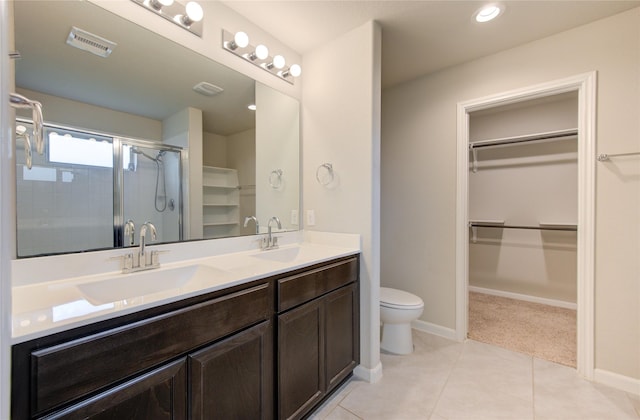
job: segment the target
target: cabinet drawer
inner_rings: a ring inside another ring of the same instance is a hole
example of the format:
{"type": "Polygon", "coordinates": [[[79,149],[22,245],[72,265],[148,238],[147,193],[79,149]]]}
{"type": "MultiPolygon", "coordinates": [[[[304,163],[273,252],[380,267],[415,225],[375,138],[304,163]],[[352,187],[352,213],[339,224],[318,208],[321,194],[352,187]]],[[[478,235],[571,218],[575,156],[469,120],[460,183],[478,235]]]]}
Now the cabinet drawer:
{"type": "Polygon", "coordinates": [[[199,347],[268,318],[272,310],[270,284],[266,283],[254,287],[131,324],[85,337],[55,346],[31,352],[32,385],[30,403],[32,416],[39,414],[91,393],[199,347]]]}
{"type": "Polygon", "coordinates": [[[323,295],[329,292],[345,285],[356,281],[358,277],[358,258],[355,257],[340,261],[292,276],[278,280],[277,287],[277,308],[278,312],[284,311],[323,295]]]}

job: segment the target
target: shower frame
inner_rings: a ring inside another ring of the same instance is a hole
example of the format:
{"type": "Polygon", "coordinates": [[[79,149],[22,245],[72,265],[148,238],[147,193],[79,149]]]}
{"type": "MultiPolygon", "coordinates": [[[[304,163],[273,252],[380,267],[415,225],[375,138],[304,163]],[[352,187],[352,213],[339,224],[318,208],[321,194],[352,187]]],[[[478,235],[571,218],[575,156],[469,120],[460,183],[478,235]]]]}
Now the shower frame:
{"type": "MultiPolygon", "coordinates": [[[[113,230],[114,248],[124,248],[124,206],[125,202],[124,197],[124,183],[123,148],[124,144],[129,145],[134,147],[149,148],[161,151],[177,152],[180,156],[178,160],[178,171],[182,179],[183,169],[183,157],[182,148],[152,141],[136,139],[119,136],[112,136],[114,155],[113,174],[114,178],[113,213],[113,230]]],[[[181,179],[178,186],[179,190],[178,221],[178,230],[179,234],[178,241],[183,241],[183,180],[181,179]]]]}
{"type": "MultiPolygon", "coordinates": [[[[183,224],[184,196],[183,197],[184,188],[183,169],[185,156],[183,148],[147,140],[138,139],[76,127],[72,127],[55,123],[45,122],[43,127],[75,132],[109,138],[112,140],[113,160],[113,248],[124,248],[124,174],[122,150],[124,144],[145,148],[150,148],[162,151],[169,151],[179,153],[178,165],[178,172],[181,178],[179,184],[178,228],[179,236],[177,241],[182,241],[184,237],[183,224]]],[[[14,121],[29,124],[34,124],[31,119],[20,117],[16,117],[14,121]]],[[[48,141],[45,140],[45,149],[48,157],[48,152],[49,146],[48,141]]]]}

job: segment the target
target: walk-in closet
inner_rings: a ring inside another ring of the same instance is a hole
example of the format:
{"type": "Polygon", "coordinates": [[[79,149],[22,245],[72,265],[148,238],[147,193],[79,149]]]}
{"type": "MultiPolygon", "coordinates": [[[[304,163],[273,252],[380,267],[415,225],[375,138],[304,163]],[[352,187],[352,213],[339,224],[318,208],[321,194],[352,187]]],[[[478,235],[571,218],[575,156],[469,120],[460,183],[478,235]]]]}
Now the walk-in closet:
{"type": "Polygon", "coordinates": [[[578,200],[578,99],[576,91],[472,112],[469,121],[469,258],[468,277],[469,303],[468,336],[472,339],[497,345],[570,366],[576,367],[577,230],[578,200]]]}

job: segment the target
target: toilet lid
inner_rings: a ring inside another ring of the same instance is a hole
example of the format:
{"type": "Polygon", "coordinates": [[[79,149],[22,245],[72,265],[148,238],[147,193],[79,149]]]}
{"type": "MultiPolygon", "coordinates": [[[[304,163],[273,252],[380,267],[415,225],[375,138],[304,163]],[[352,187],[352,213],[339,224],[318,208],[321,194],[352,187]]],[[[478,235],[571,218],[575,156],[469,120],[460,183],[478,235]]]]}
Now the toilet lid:
{"type": "Polygon", "coordinates": [[[421,298],[408,292],[391,288],[381,287],[380,290],[380,302],[381,306],[390,307],[390,308],[409,309],[419,308],[425,306],[421,298]]]}

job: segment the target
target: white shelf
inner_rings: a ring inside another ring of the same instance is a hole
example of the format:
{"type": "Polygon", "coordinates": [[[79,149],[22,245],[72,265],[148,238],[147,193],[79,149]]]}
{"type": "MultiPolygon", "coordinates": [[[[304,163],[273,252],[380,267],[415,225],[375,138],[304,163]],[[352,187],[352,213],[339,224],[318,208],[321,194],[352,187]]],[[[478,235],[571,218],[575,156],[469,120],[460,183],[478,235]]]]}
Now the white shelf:
{"type": "Polygon", "coordinates": [[[203,184],[203,188],[218,189],[235,190],[240,188],[237,186],[220,185],[208,184],[203,184]]]}
{"type": "Polygon", "coordinates": [[[239,232],[240,219],[239,202],[239,186],[237,170],[228,168],[203,166],[203,238],[212,238],[232,235],[239,232]]]}
{"type": "Polygon", "coordinates": [[[203,227],[207,227],[226,226],[230,226],[239,225],[239,223],[238,222],[230,221],[228,222],[221,222],[207,223],[203,223],[203,227]]]}
{"type": "Polygon", "coordinates": [[[571,229],[577,229],[577,223],[569,223],[549,222],[539,222],[539,226],[542,227],[546,228],[571,229]]]}
{"type": "Polygon", "coordinates": [[[203,203],[203,207],[236,207],[240,206],[238,204],[234,204],[228,203],[227,204],[223,203],[203,203]]]}

